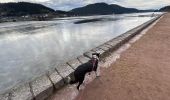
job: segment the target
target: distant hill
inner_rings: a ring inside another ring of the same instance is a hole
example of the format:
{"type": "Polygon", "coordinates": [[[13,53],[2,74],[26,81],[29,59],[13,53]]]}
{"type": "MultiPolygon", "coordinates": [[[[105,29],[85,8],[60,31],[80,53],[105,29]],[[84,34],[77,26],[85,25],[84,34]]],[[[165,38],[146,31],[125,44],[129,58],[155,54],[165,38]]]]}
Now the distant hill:
{"type": "Polygon", "coordinates": [[[61,10],[59,10],[54,11],[58,14],[67,14],[69,12],[61,10]]]}
{"type": "Polygon", "coordinates": [[[20,2],[16,3],[12,2],[14,3],[0,3],[0,17],[17,16],[33,15],[37,15],[48,14],[49,16],[56,17],[74,16],[81,16],[96,15],[100,15],[113,14],[113,13],[117,14],[130,13],[145,12],[152,11],[150,10],[140,10],[133,8],[127,8],[114,4],[109,4],[111,5],[104,3],[100,3],[90,4],[86,6],[78,8],[73,9],[70,11],[66,11],[56,10],[56,11],[51,8],[45,6],[41,4],[32,3],[26,2],[20,2]]]}
{"type": "Polygon", "coordinates": [[[161,8],[160,11],[169,12],[170,12],[170,6],[168,6],[161,8]]]}
{"type": "MultiPolygon", "coordinates": [[[[109,4],[111,5],[104,3],[96,3],[94,4],[90,4],[86,6],[78,8],[73,9],[70,11],[72,14],[79,15],[86,15],[84,16],[89,15],[99,15],[114,14],[112,13],[117,14],[130,13],[145,12],[145,10],[140,10],[133,8],[127,8],[114,4],[109,4]]],[[[150,11],[152,10],[148,10],[146,11],[150,11]]]]}
{"type": "Polygon", "coordinates": [[[34,3],[23,2],[20,2],[16,3],[0,3],[0,16],[20,16],[25,15],[40,14],[51,13],[55,12],[54,10],[43,5],[34,3]]]}

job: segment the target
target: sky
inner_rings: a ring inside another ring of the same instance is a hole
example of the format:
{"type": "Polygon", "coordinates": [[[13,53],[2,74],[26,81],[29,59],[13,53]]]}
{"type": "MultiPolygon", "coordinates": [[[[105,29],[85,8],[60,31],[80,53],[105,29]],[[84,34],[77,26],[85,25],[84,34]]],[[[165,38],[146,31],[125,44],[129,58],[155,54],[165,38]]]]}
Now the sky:
{"type": "Polygon", "coordinates": [[[39,3],[52,8],[56,10],[65,10],[67,11],[77,7],[81,7],[89,4],[100,2],[104,2],[110,4],[116,4],[126,7],[141,9],[158,9],[165,6],[170,5],[170,0],[0,0],[1,3],[8,2],[18,2],[23,1],[28,2],[39,3]]]}

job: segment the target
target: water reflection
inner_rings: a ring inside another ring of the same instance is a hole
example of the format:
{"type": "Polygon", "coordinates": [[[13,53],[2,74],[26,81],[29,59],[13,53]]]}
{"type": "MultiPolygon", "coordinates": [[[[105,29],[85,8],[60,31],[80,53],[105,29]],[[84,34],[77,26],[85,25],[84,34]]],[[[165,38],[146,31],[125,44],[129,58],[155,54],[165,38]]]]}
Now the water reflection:
{"type": "MultiPolygon", "coordinates": [[[[0,57],[0,91],[5,90],[13,86],[19,82],[24,82],[37,76],[44,72],[55,65],[66,62],[70,59],[82,54],[82,53],[103,43],[143,23],[151,19],[153,17],[127,17],[119,15],[118,20],[112,21],[99,21],[94,23],[74,24],[74,22],[81,19],[62,20],[58,20],[43,22],[29,22],[25,23],[23,22],[13,23],[9,23],[1,24],[0,28],[1,28],[0,32],[3,31],[3,34],[0,35],[0,50],[1,48],[0,57]],[[25,28],[26,27],[38,27],[45,26],[45,27],[35,29],[25,28]],[[22,32],[21,29],[26,29],[22,32]]],[[[106,16],[111,18],[116,16],[106,16]]]]}

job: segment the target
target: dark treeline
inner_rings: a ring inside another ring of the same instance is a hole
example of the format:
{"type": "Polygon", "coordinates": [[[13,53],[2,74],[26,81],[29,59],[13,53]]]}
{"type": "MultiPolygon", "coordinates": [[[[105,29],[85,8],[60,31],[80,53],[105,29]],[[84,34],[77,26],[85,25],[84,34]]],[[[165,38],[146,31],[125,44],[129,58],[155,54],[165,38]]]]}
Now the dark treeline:
{"type": "Polygon", "coordinates": [[[168,6],[161,8],[160,11],[169,12],[170,12],[170,6],[168,6]]]}
{"type": "Polygon", "coordinates": [[[53,13],[56,11],[43,5],[34,3],[23,2],[19,2],[17,3],[0,3],[0,15],[3,16],[20,16],[27,15],[38,14],[53,13]]]}

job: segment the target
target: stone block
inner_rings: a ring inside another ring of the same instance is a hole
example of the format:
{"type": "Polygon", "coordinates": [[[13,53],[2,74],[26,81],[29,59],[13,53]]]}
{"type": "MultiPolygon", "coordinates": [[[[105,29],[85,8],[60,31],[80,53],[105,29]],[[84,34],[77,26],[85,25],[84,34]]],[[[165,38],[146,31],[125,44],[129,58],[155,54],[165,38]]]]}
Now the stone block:
{"type": "Polygon", "coordinates": [[[113,47],[120,43],[121,42],[120,37],[119,39],[115,39],[110,42],[110,43],[113,47]]]}
{"type": "Polygon", "coordinates": [[[58,66],[57,65],[56,69],[59,74],[60,75],[61,75],[64,80],[64,81],[67,85],[68,81],[68,77],[73,77],[73,72],[74,72],[73,68],[72,68],[67,64],[63,64],[58,66]]]}
{"type": "Polygon", "coordinates": [[[47,76],[46,75],[42,75],[44,76],[39,77],[30,83],[30,85],[32,89],[33,95],[35,96],[35,100],[43,100],[50,96],[52,94],[53,90],[53,86],[51,82],[47,76]]]}
{"type": "Polygon", "coordinates": [[[93,52],[100,53],[100,55],[102,55],[106,52],[105,51],[99,48],[95,48],[91,50],[95,51],[93,52]]]}
{"type": "Polygon", "coordinates": [[[79,59],[74,59],[72,60],[71,60],[67,62],[74,70],[79,66],[81,65],[80,61],[77,60],[79,59]]]}
{"type": "Polygon", "coordinates": [[[115,44],[112,43],[112,41],[108,41],[107,43],[106,41],[106,44],[111,45],[113,47],[115,44]]]}
{"type": "Polygon", "coordinates": [[[24,84],[22,85],[21,85],[17,87],[16,86],[13,90],[12,88],[11,95],[11,100],[33,100],[33,96],[30,90],[30,88],[29,84],[24,84]]]}
{"type": "Polygon", "coordinates": [[[85,56],[91,59],[92,58],[92,54],[97,52],[92,51],[88,51],[84,53],[84,57],[85,56]]]}
{"type": "Polygon", "coordinates": [[[108,51],[110,49],[104,45],[100,45],[102,46],[97,47],[105,51],[108,51]]]}
{"type": "Polygon", "coordinates": [[[0,100],[9,100],[9,93],[3,93],[5,94],[0,94],[0,100]]]}
{"type": "Polygon", "coordinates": [[[104,46],[110,49],[112,48],[112,46],[108,44],[104,43],[106,44],[103,44],[104,46]]]}
{"type": "Polygon", "coordinates": [[[78,57],[78,59],[82,64],[87,62],[91,59],[86,57],[82,55],[78,57]]]}
{"type": "Polygon", "coordinates": [[[48,75],[50,79],[51,80],[53,85],[54,85],[55,89],[57,90],[64,86],[64,82],[63,78],[59,75],[55,69],[53,69],[53,70],[48,72],[48,75]]]}

